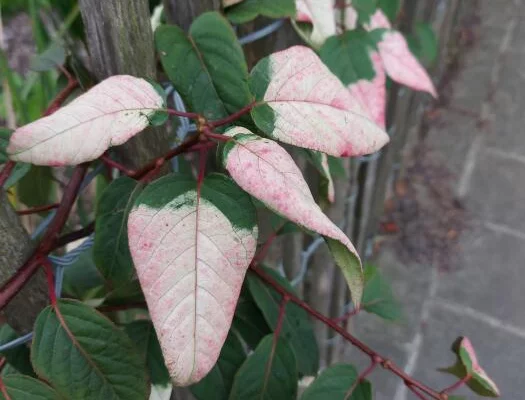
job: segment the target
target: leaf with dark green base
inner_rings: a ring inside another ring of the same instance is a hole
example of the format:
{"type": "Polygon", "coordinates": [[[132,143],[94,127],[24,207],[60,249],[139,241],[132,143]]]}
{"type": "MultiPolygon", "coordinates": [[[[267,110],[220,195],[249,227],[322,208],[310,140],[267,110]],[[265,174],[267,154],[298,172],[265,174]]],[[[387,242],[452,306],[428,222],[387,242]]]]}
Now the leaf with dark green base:
{"type": "Polygon", "coordinates": [[[472,391],[479,395],[487,397],[499,397],[500,393],[498,388],[494,381],[490,378],[484,369],[480,365],[475,351],[469,339],[465,337],[459,337],[453,344],[452,349],[458,358],[456,364],[448,368],[439,369],[440,371],[454,375],[461,379],[470,376],[466,384],[472,391]]]}
{"type": "Polygon", "coordinates": [[[131,279],[134,274],[134,269],[128,242],[127,219],[135,200],[141,191],[142,185],[133,179],[126,177],[121,177],[111,183],[102,195],[97,205],[96,230],[95,242],[93,252],[95,262],[102,275],[115,286],[119,286],[131,279]]]}
{"type": "Polygon", "coordinates": [[[151,383],[155,385],[168,385],[170,382],[170,377],[167,369],[165,365],[161,349],[152,323],[148,320],[142,320],[140,321],[135,321],[125,326],[125,331],[136,345],[139,352],[145,361],[147,369],[149,373],[151,383]]]}
{"type": "Polygon", "coordinates": [[[356,385],[358,377],[358,373],[354,366],[343,364],[337,364],[325,369],[314,382],[310,384],[301,397],[301,400],[323,400],[327,399],[334,400],[372,400],[372,390],[370,382],[363,381],[356,385]]]}
{"type": "Polygon", "coordinates": [[[201,15],[192,23],[188,36],[178,26],[160,26],[155,33],[156,44],[164,70],[191,111],[200,113],[209,119],[219,119],[225,117],[247,105],[253,100],[248,87],[248,70],[242,49],[231,26],[226,19],[216,12],[209,12],[201,15]]]}
{"type": "Polygon", "coordinates": [[[297,377],[296,361],[293,352],[284,338],[280,337],[276,344],[274,341],[274,335],[268,335],[261,342],[252,355],[248,357],[236,374],[230,395],[229,400],[251,400],[255,399],[264,400],[295,400],[297,393],[297,377]]]}
{"type": "MultiPolygon", "coordinates": [[[[32,165],[25,163],[16,163],[14,169],[7,180],[4,184],[4,189],[7,189],[14,185],[28,173],[32,165]]],[[[0,165],[4,164],[10,160],[7,154],[6,149],[9,144],[9,141],[13,131],[11,129],[0,127],[0,165]]]]}
{"type": "Polygon", "coordinates": [[[96,267],[93,260],[93,254],[92,249],[88,249],[71,265],[64,269],[63,290],[68,296],[81,300],[87,300],[104,297],[105,291],[105,282],[100,272],[96,267]]]}
{"type": "Polygon", "coordinates": [[[226,15],[231,22],[235,24],[240,24],[245,23],[254,19],[259,15],[271,18],[293,18],[296,13],[295,0],[245,0],[240,3],[226,9],[226,15]]]}
{"type": "Polygon", "coordinates": [[[362,308],[366,311],[377,315],[387,320],[394,321],[402,318],[402,311],[401,306],[394,296],[390,285],[381,275],[379,269],[373,266],[367,266],[365,269],[365,286],[362,301],[362,308]]]}
{"type": "Polygon", "coordinates": [[[0,400],[59,400],[63,398],[55,391],[44,383],[33,378],[27,376],[14,374],[10,374],[2,379],[3,384],[8,397],[7,397],[2,393],[0,393],[0,400]]]}
{"type": "Polygon", "coordinates": [[[66,53],[64,49],[61,45],[54,41],[45,51],[40,54],[36,55],[31,59],[30,68],[31,70],[39,72],[43,72],[56,69],[59,66],[63,65],[65,61],[66,57],[66,53]]]}
{"type": "Polygon", "coordinates": [[[42,311],[35,322],[34,337],[31,350],[31,360],[36,373],[48,382],[62,395],[69,400],[98,400],[103,399],[142,400],[148,396],[149,388],[143,364],[132,342],[127,335],[107,319],[91,308],[77,301],[71,300],[59,300],[55,307],[49,306],[42,311]]]}
{"type": "MultiPolygon", "coordinates": [[[[297,362],[297,368],[299,373],[305,375],[312,375],[317,372],[319,365],[319,352],[317,344],[313,331],[312,325],[306,312],[294,303],[289,302],[286,306],[286,311],[282,325],[281,336],[287,340],[295,355],[297,362]]],[[[248,287],[253,298],[259,308],[262,312],[269,326],[274,330],[277,325],[281,300],[281,295],[261,281],[259,278],[250,273],[247,278],[248,287]]],[[[291,293],[295,293],[293,289],[286,279],[282,277],[274,271],[268,268],[260,267],[264,269],[265,273],[270,275],[285,289],[291,293]]]]}
{"type": "Polygon", "coordinates": [[[219,358],[216,364],[207,376],[198,383],[190,386],[191,393],[199,400],[206,400],[210,399],[219,400],[228,400],[229,394],[232,387],[235,375],[238,370],[246,359],[246,355],[241,343],[235,334],[230,331],[221,351],[219,358]]]}
{"type": "Polygon", "coordinates": [[[430,24],[424,23],[416,23],[412,33],[406,38],[411,52],[417,56],[417,57],[423,64],[428,66],[433,64],[438,56],[439,48],[438,40],[430,24]]]}
{"type": "MultiPolygon", "coordinates": [[[[30,362],[30,353],[29,348],[25,345],[20,345],[13,348],[6,350],[1,353],[6,359],[9,365],[10,365],[18,372],[25,375],[36,376],[30,362]]],[[[19,335],[7,324],[3,324],[0,328],[0,343],[4,344],[19,337],[19,335]]],[[[5,373],[5,370],[1,371],[5,373]]]]}

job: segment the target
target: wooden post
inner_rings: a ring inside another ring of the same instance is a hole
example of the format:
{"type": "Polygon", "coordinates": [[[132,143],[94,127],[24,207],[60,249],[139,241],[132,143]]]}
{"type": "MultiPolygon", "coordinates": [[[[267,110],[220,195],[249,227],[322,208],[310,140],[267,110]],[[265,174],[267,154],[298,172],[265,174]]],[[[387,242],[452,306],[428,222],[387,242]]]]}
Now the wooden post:
{"type": "Polygon", "coordinates": [[[169,22],[179,26],[186,31],[188,30],[193,20],[201,14],[207,11],[219,10],[221,7],[221,0],[164,0],[165,11],[169,22]]]}
{"type": "MultiPolygon", "coordinates": [[[[101,80],[116,74],[127,74],[140,77],[156,79],[156,61],[150,19],[148,0],[79,0],[80,8],[86,30],[86,34],[91,61],[91,69],[97,79],[101,80]]],[[[165,128],[149,128],[118,148],[117,152],[124,164],[131,168],[137,168],[154,158],[160,156],[170,147],[170,141],[165,128]]]]}

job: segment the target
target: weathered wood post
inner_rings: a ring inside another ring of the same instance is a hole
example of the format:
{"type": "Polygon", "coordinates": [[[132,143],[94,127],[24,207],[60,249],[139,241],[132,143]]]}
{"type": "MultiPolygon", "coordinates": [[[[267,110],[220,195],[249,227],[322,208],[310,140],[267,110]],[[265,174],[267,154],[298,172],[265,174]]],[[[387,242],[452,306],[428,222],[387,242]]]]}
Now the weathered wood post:
{"type": "MultiPolygon", "coordinates": [[[[115,74],[127,74],[139,77],[156,79],[156,62],[153,38],[150,22],[149,4],[147,0],[107,0],[103,1],[95,0],[79,0],[80,8],[85,27],[92,72],[99,81],[115,74]]],[[[119,146],[116,150],[123,163],[132,168],[140,167],[150,160],[164,153],[170,147],[170,141],[165,128],[149,128],[123,145],[119,146]]]]}

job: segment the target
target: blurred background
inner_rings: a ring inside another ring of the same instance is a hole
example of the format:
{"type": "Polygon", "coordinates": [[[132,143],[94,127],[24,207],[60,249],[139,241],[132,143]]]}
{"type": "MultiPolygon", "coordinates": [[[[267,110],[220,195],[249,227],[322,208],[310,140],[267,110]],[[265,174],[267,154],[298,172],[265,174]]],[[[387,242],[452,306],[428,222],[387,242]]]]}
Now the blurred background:
{"type": "MultiPolygon", "coordinates": [[[[333,171],[336,192],[334,204],[324,204],[326,212],[353,240],[366,265],[376,267],[385,278],[384,315],[391,323],[367,314],[345,319],[346,328],[432,387],[445,387],[454,380],[435,369],[453,364],[455,355],[448,349],[456,337],[464,335],[471,339],[484,367],[501,388],[504,399],[522,399],[522,365],[525,358],[525,292],[523,288],[525,249],[525,180],[525,137],[523,133],[525,98],[522,89],[525,82],[525,8],[521,0],[404,0],[395,16],[396,26],[405,34],[413,52],[429,70],[440,94],[437,100],[390,82],[387,118],[391,143],[377,154],[341,162],[333,171]],[[390,297],[387,281],[394,292],[390,297]]],[[[2,0],[0,32],[2,87],[0,111],[3,126],[13,127],[38,118],[67,80],[55,69],[55,61],[68,54],[68,67],[91,84],[90,67],[79,5],[73,0],[2,0]],[[17,90],[10,94],[5,91],[7,82],[17,90]],[[45,58],[34,56],[46,52],[45,58]]],[[[349,311],[347,288],[322,240],[292,230],[280,236],[270,254],[271,264],[289,277],[298,292],[317,309],[337,319],[349,311]]],[[[8,195],[18,209],[56,202],[63,186],[63,176],[44,167],[33,167],[8,195]]],[[[344,360],[365,367],[368,360],[346,345],[320,324],[316,325],[323,365],[344,360]]],[[[291,27],[287,25],[244,47],[250,66],[270,52],[301,42],[291,27]]],[[[373,373],[377,400],[398,400],[413,399],[401,381],[380,369],[373,373]]],[[[81,195],[70,229],[86,226],[92,219],[96,193],[105,184],[102,176],[81,195]]],[[[238,28],[239,37],[252,33],[272,22],[262,18],[238,28]]],[[[320,184],[313,167],[297,157],[313,188],[320,184]]],[[[38,226],[45,214],[24,217],[23,224],[30,232],[38,226]]],[[[79,288],[67,282],[65,290],[72,294],[79,288]]],[[[150,11],[159,3],[151,0],[150,11]]],[[[475,398],[465,390],[465,398],[475,398]]]]}

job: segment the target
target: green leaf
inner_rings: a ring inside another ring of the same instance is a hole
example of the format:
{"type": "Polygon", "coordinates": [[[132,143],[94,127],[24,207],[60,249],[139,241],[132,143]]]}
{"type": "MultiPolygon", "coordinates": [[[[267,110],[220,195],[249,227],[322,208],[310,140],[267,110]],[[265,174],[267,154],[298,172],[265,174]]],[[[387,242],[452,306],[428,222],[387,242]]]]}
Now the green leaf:
{"type": "Polygon", "coordinates": [[[230,331],[221,351],[219,358],[216,364],[207,376],[198,383],[190,386],[191,393],[199,400],[206,400],[210,399],[219,400],[228,400],[229,394],[232,387],[235,375],[237,371],[246,359],[246,355],[241,343],[235,334],[230,331]]]}
{"type": "Polygon", "coordinates": [[[359,20],[363,22],[367,22],[375,11],[377,7],[377,0],[352,0],[352,7],[356,9],[359,15],[359,20]]]}
{"type": "Polygon", "coordinates": [[[320,175],[319,184],[319,195],[322,202],[327,203],[325,202],[332,203],[335,201],[335,191],[333,178],[331,173],[330,168],[328,161],[328,156],[324,153],[316,151],[310,150],[303,150],[307,160],[316,168],[320,175]]]}
{"type": "Polygon", "coordinates": [[[3,393],[0,393],[0,399],[7,400],[60,400],[61,398],[55,391],[44,383],[36,379],[27,376],[14,374],[10,374],[2,379],[6,391],[8,396],[7,399],[6,398],[3,393]]]}
{"type": "Polygon", "coordinates": [[[328,160],[329,168],[331,173],[334,178],[346,178],[347,176],[347,171],[345,167],[341,158],[339,158],[332,156],[328,156],[328,160]]]}
{"type": "Polygon", "coordinates": [[[401,5],[401,1],[399,0],[378,0],[378,6],[383,12],[392,22],[395,21],[400,10],[401,5]]]}
{"type": "Polygon", "coordinates": [[[102,275],[116,287],[131,279],[134,274],[134,269],[128,242],[127,218],[135,200],[142,190],[143,185],[128,177],[121,177],[111,183],[103,193],[97,205],[96,230],[95,242],[93,252],[95,262],[102,275]]]}
{"type": "Polygon", "coordinates": [[[407,37],[407,41],[410,49],[424,65],[428,66],[433,64],[436,60],[438,56],[439,46],[438,39],[433,30],[430,24],[418,22],[420,23],[416,23],[412,34],[407,37]]]}
{"type": "Polygon", "coordinates": [[[362,79],[371,81],[375,77],[375,73],[370,53],[375,47],[375,42],[374,37],[367,32],[361,31],[346,31],[341,35],[330,37],[321,48],[319,54],[321,59],[328,67],[341,81],[346,87],[362,79]]]}
{"type": "Polygon", "coordinates": [[[236,374],[229,400],[251,400],[255,399],[264,400],[290,400],[296,398],[297,390],[297,370],[295,357],[286,340],[281,336],[274,347],[274,335],[268,335],[261,342],[252,355],[248,357],[236,374]]]}
{"type": "Polygon", "coordinates": [[[365,277],[365,285],[362,302],[362,308],[366,311],[377,315],[387,320],[394,321],[402,318],[402,311],[401,306],[394,296],[390,285],[381,275],[379,269],[374,266],[367,266],[364,271],[365,277]]]}
{"type": "MultiPolygon", "coordinates": [[[[14,168],[14,169],[7,180],[4,184],[4,189],[8,189],[14,185],[28,173],[30,169],[30,164],[22,163],[17,163],[14,168]]],[[[9,140],[13,131],[11,129],[0,127],[0,165],[5,163],[9,161],[9,158],[7,154],[6,149],[9,143],[9,140]]]]}
{"type": "Polygon", "coordinates": [[[296,13],[295,0],[281,0],[277,1],[273,0],[245,0],[240,3],[226,9],[226,15],[231,22],[235,24],[242,24],[254,19],[259,15],[271,18],[293,18],[296,13]]]}
{"type": "Polygon", "coordinates": [[[140,284],[137,279],[127,282],[108,293],[104,301],[104,305],[113,306],[117,306],[132,303],[144,303],[145,301],[143,293],[140,284]]]}
{"type": "Polygon", "coordinates": [[[458,358],[456,363],[452,367],[439,369],[442,372],[448,373],[463,379],[469,375],[470,375],[470,379],[465,383],[474,393],[487,397],[499,397],[500,393],[497,386],[480,365],[475,351],[470,341],[467,337],[459,337],[453,344],[452,349],[458,358]]]}
{"type": "Polygon", "coordinates": [[[33,56],[30,63],[30,69],[37,72],[42,72],[55,69],[59,66],[64,64],[66,57],[66,53],[64,48],[57,42],[53,42],[43,53],[33,56]]]}
{"type": "MultiPolygon", "coordinates": [[[[287,340],[296,357],[298,372],[303,375],[315,375],[319,367],[319,352],[312,326],[307,313],[301,308],[294,303],[288,302],[286,306],[286,311],[282,325],[281,336],[287,340]]],[[[271,288],[262,282],[259,278],[252,274],[248,274],[247,279],[248,287],[253,298],[259,308],[262,312],[269,326],[274,330],[277,324],[281,300],[281,295],[271,288]]],[[[272,276],[283,288],[291,293],[295,292],[287,280],[271,269],[265,267],[261,267],[268,274],[272,276]]]]}
{"type": "Polygon", "coordinates": [[[188,37],[178,26],[160,26],[155,33],[155,40],[164,70],[191,111],[200,113],[210,120],[223,118],[240,109],[251,102],[252,98],[248,86],[248,70],[242,49],[236,38],[235,33],[226,19],[216,12],[207,12],[198,17],[191,26],[188,37]]]}
{"type": "Polygon", "coordinates": [[[327,399],[334,400],[372,400],[372,390],[370,382],[366,381],[362,381],[354,388],[355,383],[358,378],[358,373],[354,366],[345,364],[337,364],[331,366],[324,370],[314,382],[310,384],[301,397],[301,400],[323,400],[327,399]],[[352,393],[350,397],[347,396],[352,388],[352,393]]]}
{"type": "Polygon", "coordinates": [[[232,325],[232,328],[239,333],[242,338],[251,349],[255,349],[262,338],[271,332],[261,312],[255,303],[248,290],[245,283],[243,287],[236,309],[232,325]]]}
{"type": "Polygon", "coordinates": [[[124,332],[118,329],[114,324],[91,308],[77,301],[71,300],[59,300],[56,306],[47,306],[36,319],[31,355],[33,367],[39,376],[49,382],[61,394],[69,400],[96,400],[105,399],[142,400],[148,396],[149,388],[140,357],[136,352],[133,344],[124,332]]]}
{"type": "Polygon", "coordinates": [[[17,193],[20,201],[29,207],[36,207],[54,202],[56,198],[56,184],[53,179],[53,175],[51,167],[31,165],[29,172],[19,181],[17,193]]]}
{"type": "MultiPolygon", "coordinates": [[[[29,348],[25,345],[19,345],[19,346],[6,350],[1,353],[3,357],[5,357],[9,365],[15,368],[20,373],[25,375],[36,376],[30,362],[30,353],[29,348]]],[[[4,344],[19,337],[19,335],[7,324],[3,324],[0,328],[0,343],[4,344]]]]}
{"type": "Polygon", "coordinates": [[[103,297],[104,293],[104,286],[105,282],[99,271],[96,267],[93,260],[93,254],[92,249],[88,249],[71,265],[64,269],[63,291],[70,296],[84,301],[103,297]]]}
{"type": "Polygon", "coordinates": [[[167,369],[165,365],[161,349],[152,323],[148,320],[143,320],[139,321],[135,321],[125,326],[125,331],[135,344],[140,354],[145,361],[148,373],[149,373],[151,383],[155,385],[160,385],[167,386],[170,382],[170,377],[167,369]]]}

